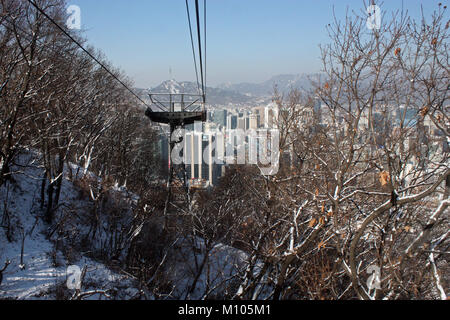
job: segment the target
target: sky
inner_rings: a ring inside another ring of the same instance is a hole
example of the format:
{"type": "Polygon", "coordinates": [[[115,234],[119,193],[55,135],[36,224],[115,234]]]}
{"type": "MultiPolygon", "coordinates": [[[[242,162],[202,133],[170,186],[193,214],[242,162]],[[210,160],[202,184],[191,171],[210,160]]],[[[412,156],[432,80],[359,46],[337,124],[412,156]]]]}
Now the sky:
{"type": "MultiPolygon", "coordinates": [[[[262,82],[278,74],[314,73],[321,70],[319,45],[328,43],[327,25],[333,21],[333,9],[339,19],[343,19],[347,10],[354,10],[359,13],[365,8],[363,0],[207,0],[207,85],[216,86],[223,83],[262,82]]],[[[165,80],[192,81],[196,79],[186,11],[185,0],[67,0],[68,4],[80,6],[82,27],[89,44],[102,51],[110,62],[124,71],[134,82],[136,87],[145,88],[153,87],[165,80]]],[[[448,6],[449,0],[386,0],[379,5],[387,14],[403,7],[407,9],[412,16],[420,16],[421,6],[428,15],[438,8],[438,2],[448,6]]],[[[194,0],[189,0],[192,19],[194,16],[194,0]]]]}

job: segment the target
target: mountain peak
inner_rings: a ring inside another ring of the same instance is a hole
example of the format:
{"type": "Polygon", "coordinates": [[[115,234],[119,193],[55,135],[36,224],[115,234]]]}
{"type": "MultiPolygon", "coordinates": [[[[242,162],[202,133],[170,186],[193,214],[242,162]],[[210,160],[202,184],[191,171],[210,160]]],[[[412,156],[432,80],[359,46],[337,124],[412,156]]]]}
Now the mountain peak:
{"type": "MultiPolygon", "coordinates": [[[[249,105],[261,103],[261,99],[268,100],[273,96],[275,84],[280,92],[286,93],[293,89],[310,89],[309,74],[299,73],[301,74],[282,74],[274,76],[268,80],[261,83],[246,83],[232,84],[229,82],[221,85],[217,88],[207,87],[207,100],[208,104],[226,105],[230,104],[241,105],[245,104],[249,105]]],[[[183,93],[190,94],[199,94],[199,88],[196,82],[187,81],[181,82],[173,79],[164,81],[156,87],[149,90],[153,93],[166,93],[179,94],[183,93]]]]}
{"type": "MultiPolygon", "coordinates": [[[[207,103],[215,105],[225,105],[232,104],[236,105],[247,104],[252,104],[252,99],[240,93],[233,91],[209,87],[206,88],[207,94],[207,103]]],[[[166,80],[156,87],[150,89],[150,92],[155,93],[166,93],[179,94],[183,93],[190,94],[199,94],[199,87],[197,83],[189,81],[179,82],[173,79],[171,80],[166,80]]]]}

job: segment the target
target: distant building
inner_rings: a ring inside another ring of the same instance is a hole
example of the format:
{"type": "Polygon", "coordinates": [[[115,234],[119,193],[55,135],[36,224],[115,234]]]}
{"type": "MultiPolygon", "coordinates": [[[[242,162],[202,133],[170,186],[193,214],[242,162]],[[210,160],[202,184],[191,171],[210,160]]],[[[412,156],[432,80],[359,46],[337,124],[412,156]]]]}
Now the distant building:
{"type": "Polygon", "coordinates": [[[227,126],[227,121],[228,111],[226,110],[215,110],[213,116],[213,122],[220,126],[225,127],[227,126]]]}
{"type": "Polygon", "coordinates": [[[169,169],[169,142],[167,136],[163,133],[161,133],[160,136],[157,147],[157,157],[159,158],[161,169],[162,174],[168,173],[169,169]]]}
{"type": "Polygon", "coordinates": [[[275,104],[271,104],[265,107],[261,107],[253,108],[252,110],[253,114],[257,116],[258,122],[258,128],[276,128],[277,126],[278,112],[278,108],[275,104]]]}
{"type": "Polygon", "coordinates": [[[224,146],[219,143],[223,143],[224,139],[214,139],[213,134],[211,134],[200,132],[187,132],[185,138],[185,147],[184,160],[186,164],[186,173],[191,185],[200,188],[204,188],[216,185],[219,179],[222,175],[222,169],[223,165],[217,161],[216,162],[218,155],[223,154],[224,146]]]}
{"type": "Polygon", "coordinates": [[[229,115],[227,118],[227,127],[226,125],[227,130],[233,130],[237,129],[238,119],[237,115],[229,115]]]}
{"type": "Polygon", "coordinates": [[[323,107],[322,102],[319,98],[315,98],[314,101],[314,116],[317,123],[321,123],[323,122],[322,111],[323,107]]]}
{"type": "Polygon", "coordinates": [[[258,128],[258,115],[257,115],[254,114],[249,117],[249,129],[250,129],[254,130],[258,128]]]}
{"type": "Polygon", "coordinates": [[[245,130],[246,126],[245,123],[246,125],[246,119],[242,117],[240,118],[238,118],[237,129],[245,130]]]}
{"type": "Polygon", "coordinates": [[[258,107],[251,110],[257,115],[257,122],[258,128],[264,127],[265,119],[265,107],[258,107]]]}

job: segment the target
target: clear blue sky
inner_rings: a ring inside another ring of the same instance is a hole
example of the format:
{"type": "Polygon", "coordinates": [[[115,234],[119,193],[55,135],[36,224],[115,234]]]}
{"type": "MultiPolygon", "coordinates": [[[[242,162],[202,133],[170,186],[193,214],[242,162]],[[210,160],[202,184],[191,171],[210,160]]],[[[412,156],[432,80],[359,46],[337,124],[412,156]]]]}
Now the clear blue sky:
{"type": "MultiPolygon", "coordinates": [[[[362,0],[207,0],[208,16],[208,84],[215,85],[227,82],[262,82],[277,74],[294,73],[308,73],[320,71],[319,50],[318,45],[328,42],[325,26],[332,21],[333,6],[338,17],[343,18],[347,8],[359,12],[364,8],[362,0]]],[[[138,87],[147,88],[169,79],[169,69],[172,69],[172,77],[179,81],[194,80],[195,78],[184,0],[67,0],[69,4],[80,5],[82,16],[82,25],[89,43],[102,51],[112,63],[125,71],[138,87]]],[[[438,7],[439,1],[448,6],[448,0],[385,0],[381,7],[388,12],[401,8],[403,4],[413,16],[418,16],[422,4],[427,15],[438,7]]],[[[191,11],[194,7],[194,2],[190,0],[191,11]]]]}

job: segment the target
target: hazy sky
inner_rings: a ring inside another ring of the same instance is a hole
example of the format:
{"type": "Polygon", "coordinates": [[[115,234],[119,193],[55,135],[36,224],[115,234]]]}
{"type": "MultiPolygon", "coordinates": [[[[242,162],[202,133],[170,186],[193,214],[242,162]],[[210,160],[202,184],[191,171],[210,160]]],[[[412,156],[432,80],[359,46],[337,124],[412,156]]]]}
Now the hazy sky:
{"type": "MultiPolygon", "coordinates": [[[[326,25],[331,22],[334,7],[337,17],[343,18],[347,9],[360,12],[364,8],[363,0],[207,0],[208,21],[207,54],[208,84],[215,85],[226,82],[262,82],[277,74],[294,73],[307,73],[321,71],[319,45],[327,42],[326,25]]],[[[169,70],[172,70],[172,77],[179,81],[194,80],[195,75],[186,14],[185,0],[67,0],[69,4],[80,5],[82,17],[82,27],[90,44],[103,51],[109,60],[125,71],[138,87],[148,88],[170,78],[169,70]]],[[[448,0],[386,0],[380,7],[388,12],[404,7],[414,16],[418,16],[422,5],[427,15],[437,8],[439,1],[448,6],[448,0]]],[[[194,1],[189,0],[193,16],[194,1]]]]}

